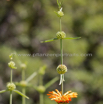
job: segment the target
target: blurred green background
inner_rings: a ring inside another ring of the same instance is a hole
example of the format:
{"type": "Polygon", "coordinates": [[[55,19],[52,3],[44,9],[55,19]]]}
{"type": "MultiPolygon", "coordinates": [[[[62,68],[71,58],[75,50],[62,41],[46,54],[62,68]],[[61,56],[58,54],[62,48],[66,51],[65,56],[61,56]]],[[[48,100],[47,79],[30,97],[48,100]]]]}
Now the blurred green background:
{"type": "MultiPolygon", "coordinates": [[[[9,80],[10,76],[10,68],[8,68],[9,57],[8,57],[11,53],[15,52],[19,55],[18,57],[23,63],[27,63],[26,76],[27,77],[35,71],[39,71],[37,70],[46,63],[47,67],[46,72],[43,79],[44,84],[45,84],[52,79],[57,76],[59,76],[56,71],[56,67],[60,64],[60,57],[54,56],[32,56],[37,53],[42,54],[59,54],[60,50],[59,41],[49,42],[51,43],[45,43],[41,44],[40,41],[43,40],[54,38],[56,33],[59,31],[59,19],[53,11],[58,11],[56,0],[12,0],[8,1],[4,0],[0,0],[0,90],[5,89],[6,84],[9,80]],[[24,54],[30,54],[26,56],[24,54]]],[[[74,91],[78,93],[78,98],[73,100],[70,104],[103,104],[103,34],[102,36],[103,30],[103,0],[63,0],[63,10],[65,15],[62,19],[62,26],[63,30],[67,35],[67,37],[81,37],[81,39],[75,40],[67,40],[63,41],[64,53],[69,55],[64,56],[64,64],[68,67],[68,71],[65,75],[64,89],[66,93],[66,91],[70,90],[74,91]]],[[[39,104],[39,93],[32,88],[27,88],[27,94],[30,98],[30,100],[27,100],[27,104],[39,104]]],[[[50,100],[46,94],[50,91],[57,89],[61,90],[60,89],[59,82],[58,80],[57,82],[47,89],[44,95],[44,104],[56,104],[55,102],[50,100]]],[[[21,81],[21,71],[19,66],[18,66],[17,59],[15,59],[16,64],[18,67],[18,69],[14,70],[13,81],[21,81]]],[[[0,94],[0,104],[9,104],[9,93],[0,94]]],[[[13,104],[21,104],[21,96],[14,94],[13,99],[13,104]]],[[[31,82],[34,86],[38,84],[39,80],[37,76],[31,82]]],[[[21,90],[20,88],[17,89],[21,90]]]]}

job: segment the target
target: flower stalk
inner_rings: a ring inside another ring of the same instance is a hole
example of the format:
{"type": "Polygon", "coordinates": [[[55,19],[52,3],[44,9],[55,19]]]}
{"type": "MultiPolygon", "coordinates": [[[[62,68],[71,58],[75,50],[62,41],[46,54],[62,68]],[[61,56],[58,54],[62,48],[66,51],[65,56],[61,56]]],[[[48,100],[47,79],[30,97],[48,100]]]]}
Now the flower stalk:
{"type": "MultiPolygon", "coordinates": [[[[56,92],[54,91],[48,92],[50,93],[46,95],[49,95],[49,99],[50,97],[52,101],[53,100],[57,102],[57,104],[65,104],[69,103],[69,100],[70,102],[72,98],[76,98],[78,94],[75,92],[68,91],[65,93],[63,93],[63,81],[66,81],[64,79],[64,75],[66,71],[67,73],[67,68],[63,63],[63,39],[78,39],[81,37],[71,38],[73,37],[68,37],[66,38],[66,35],[64,31],[62,31],[62,28],[61,17],[65,15],[64,14],[62,11],[62,6],[61,6],[62,4],[63,3],[58,0],[57,1],[57,2],[59,10],[58,12],[55,12],[59,18],[60,30],[61,31],[57,32],[56,36],[57,40],[60,40],[60,48],[61,58],[60,56],[61,60],[61,64],[57,67],[56,71],[57,69],[58,74],[60,74],[60,81],[59,85],[61,85],[61,91],[59,92],[56,88],[56,92]]],[[[51,42],[51,40],[54,41],[54,39],[51,39],[43,42],[51,42]]]]}
{"type": "MultiPolygon", "coordinates": [[[[22,70],[22,81],[25,81],[25,70],[22,70]]],[[[22,104],[26,104],[26,100],[25,97],[22,96],[22,104]]],[[[22,87],[22,92],[25,96],[26,93],[26,91],[25,87],[22,87]]]]}

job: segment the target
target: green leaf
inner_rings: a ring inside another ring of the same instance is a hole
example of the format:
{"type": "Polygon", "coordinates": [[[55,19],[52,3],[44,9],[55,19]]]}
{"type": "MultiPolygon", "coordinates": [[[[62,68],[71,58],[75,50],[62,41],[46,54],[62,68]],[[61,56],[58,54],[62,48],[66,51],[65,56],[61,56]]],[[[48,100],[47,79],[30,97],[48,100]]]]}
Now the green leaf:
{"type": "Polygon", "coordinates": [[[26,82],[30,82],[37,74],[35,71],[33,74],[29,76],[26,80],[26,82]]]}
{"type": "Polygon", "coordinates": [[[52,42],[50,41],[58,40],[58,38],[52,38],[54,39],[44,40],[46,41],[41,41],[41,43],[52,42]]]}
{"type": "Polygon", "coordinates": [[[66,38],[62,38],[65,39],[80,39],[82,37],[68,37],[66,38]]]}
{"type": "Polygon", "coordinates": [[[0,93],[8,92],[6,91],[8,90],[4,90],[0,91],[0,93]]]}
{"type": "Polygon", "coordinates": [[[56,82],[59,78],[60,77],[56,77],[54,78],[45,85],[45,87],[46,89],[56,82]]]}
{"type": "Polygon", "coordinates": [[[19,91],[17,90],[13,90],[13,91],[22,96],[28,99],[30,98],[28,97],[19,91]]]}

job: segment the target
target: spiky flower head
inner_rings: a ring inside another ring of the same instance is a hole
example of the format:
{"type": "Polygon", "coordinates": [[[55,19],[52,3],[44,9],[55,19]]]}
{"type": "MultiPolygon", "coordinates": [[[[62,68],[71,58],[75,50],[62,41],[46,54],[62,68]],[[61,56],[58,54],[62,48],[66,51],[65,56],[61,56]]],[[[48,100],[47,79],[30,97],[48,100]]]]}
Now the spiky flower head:
{"type": "Polygon", "coordinates": [[[12,91],[16,89],[16,87],[14,83],[8,83],[7,85],[7,89],[10,91],[12,91]]]}
{"type": "Polygon", "coordinates": [[[64,16],[64,14],[62,10],[62,7],[58,12],[58,16],[60,17],[64,16]]]}
{"type": "Polygon", "coordinates": [[[65,74],[63,73],[67,72],[67,67],[66,66],[61,64],[61,65],[58,66],[57,69],[56,69],[59,74],[65,74]]]}
{"type": "Polygon", "coordinates": [[[66,35],[64,31],[60,31],[58,32],[57,32],[56,36],[59,40],[60,39],[66,38],[66,35]]]}
{"type": "Polygon", "coordinates": [[[57,102],[59,104],[59,103],[61,104],[64,103],[62,104],[66,103],[70,103],[68,102],[71,101],[71,98],[77,98],[77,95],[79,95],[75,92],[68,91],[62,95],[61,92],[59,92],[56,88],[56,92],[54,91],[48,92],[50,93],[46,95],[50,96],[48,97],[52,99],[50,100],[53,100],[57,102]]]}
{"type": "Polygon", "coordinates": [[[8,66],[12,69],[17,69],[17,67],[15,67],[15,62],[14,61],[10,61],[8,64],[8,66]]]}

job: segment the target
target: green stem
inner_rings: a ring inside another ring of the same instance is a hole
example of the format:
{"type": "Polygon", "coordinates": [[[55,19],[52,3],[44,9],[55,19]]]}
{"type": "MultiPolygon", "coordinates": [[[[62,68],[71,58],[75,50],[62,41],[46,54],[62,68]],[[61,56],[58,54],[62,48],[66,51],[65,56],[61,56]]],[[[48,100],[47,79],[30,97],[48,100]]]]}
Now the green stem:
{"type": "Polygon", "coordinates": [[[10,81],[12,84],[12,68],[11,70],[10,81]]]}
{"type": "Polygon", "coordinates": [[[63,76],[62,74],[62,78],[61,89],[62,93],[61,93],[63,96],[63,76]]]}
{"type": "Polygon", "coordinates": [[[22,70],[22,81],[26,80],[25,79],[25,70],[22,70]]]}
{"type": "Polygon", "coordinates": [[[62,39],[60,39],[60,44],[61,56],[61,64],[63,64],[63,48],[62,39]]]}
{"type": "Polygon", "coordinates": [[[12,91],[10,91],[10,104],[12,104],[12,91]]]}
{"type": "Polygon", "coordinates": [[[43,95],[44,94],[40,93],[40,104],[43,104],[43,95]]]}
{"type": "Polygon", "coordinates": [[[43,85],[43,78],[41,74],[40,76],[39,79],[40,77],[39,84],[39,85],[43,85]]]}
{"type": "MultiPolygon", "coordinates": [[[[61,63],[63,66],[63,46],[62,39],[60,39],[60,44],[61,56],[61,63]]],[[[62,96],[63,94],[63,74],[62,77],[61,88],[62,96]]],[[[62,27],[61,20],[61,16],[60,18],[60,31],[62,31],[62,27]]]]}
{"type": "Polygon", "coordinates": [[[60,31],[62,31],[61,19],[61,16],[60,19],[60,31]]]}
{"type": "MultiPolygon", "coordinates": [[[[25,97],[22,97],[22,104],[26,104],[26,100],[25,97]]],[[[25,96],[26,92],[25,88],[22,88],[22,92],[25,96]]]]}
{"type": "MultiPolygon", "coordinates": [[[[22,70],[22,81],[26,80],[25,79],[25,70],[22,70]]],[[[26,102],[25,99],[26,101],[25,97],[22,96],[22,104],[26,104],[26,102]]],[[[22,92],[25,96],[26,90],[23,86],[22,91],[22,92]]]]}
{"type": "MultiPolygon", "coordinates": [[[[12,91],[10,91],[10,104],[12,104],[12,91]]],[[[11,68],[10,80],[11,84],[12,82],[12,70],[11,68]]]]}

